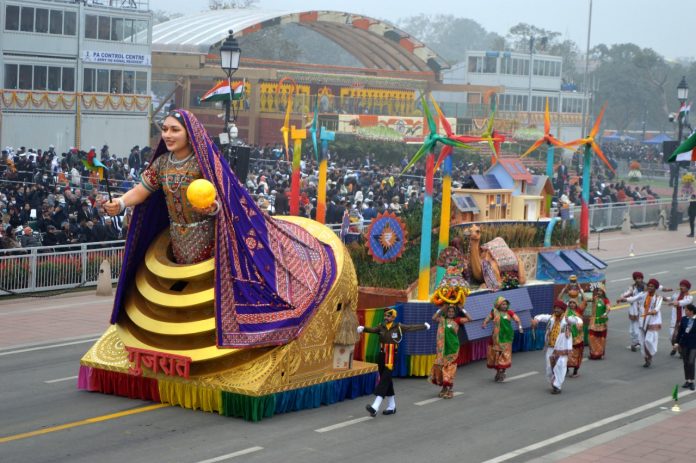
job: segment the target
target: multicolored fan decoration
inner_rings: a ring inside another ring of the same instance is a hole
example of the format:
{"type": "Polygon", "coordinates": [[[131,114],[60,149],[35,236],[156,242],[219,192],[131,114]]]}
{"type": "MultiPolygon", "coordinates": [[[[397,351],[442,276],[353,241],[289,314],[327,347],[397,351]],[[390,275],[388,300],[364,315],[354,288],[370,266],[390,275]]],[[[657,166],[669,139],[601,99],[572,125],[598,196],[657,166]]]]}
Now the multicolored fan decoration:
{"type": "Polygon", "coordinates": [[[439,144],[462,148],[469,148],[465,144],[447,136],[438,134],[437,125],[432,116],[425,97],[421,96],[422,108],[430,131],[425,137],[422,145],[404,169],[404,173],[425,156],[426,158],[425,192],[423,206],[422,226],[419,271],[418,300],[424,301],[428,300],[430,285],[430,267],[432,223],[433,189],[435,157],[435,148],[439,144]]]}
{"type": "MultiPolygon", "coordinates": [[[[601,122],[606,109],[606,103],[602,108],[589,135],[586,137],[569,142],[563,145],[564,148],[584,145],[582,188],[581,215],[580,226],[580,243],[583,249],[588,249],[589,235],[589,205],[590,181],[592,153],[599,157],[610,170],[615,173],[614,169],[595,140],[600,128],[601,122]]],[[[558,193],[563,195],[563,192],[558,193]]]]}
{"type": "Polygon", "coordinates": [[[381,263],[394,262],[403,254],[407,240],[407,231],[404,223],[394,214],[390,212],[386,212],[380,214],[371,221],[367,231],[367,245],[369,253],[377,263],[381,263]]]}

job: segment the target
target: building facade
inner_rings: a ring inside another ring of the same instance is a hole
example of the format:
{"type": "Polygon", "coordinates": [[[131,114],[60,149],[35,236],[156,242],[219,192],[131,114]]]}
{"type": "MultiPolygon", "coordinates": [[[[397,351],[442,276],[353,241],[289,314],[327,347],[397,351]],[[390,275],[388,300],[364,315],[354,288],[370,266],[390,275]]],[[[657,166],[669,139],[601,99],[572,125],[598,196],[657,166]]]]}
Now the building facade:
{"type": "Polygon", "coordinates": [[[108,145],[111,153],[126,157],[134,145],[147,145],[149,136],[152,18],[147,0],[113,1],[108,0],[79,2],[63,0],[0,0],[0,146],[45,148],[53,144],[59,152],[75,147],[87,150],[92,146],[108,145]]]}
{"type": "MultiPolygon", "coordinates": [[[[582,124],[583,105],[586,100],[584,94],[577,91],[573,84],[564,82],[562,78],[562,57],[535,53],[529,54],[506,51],[468,51],[464,61],[443,72],[443,80],[445,84],[503,88],[497,95],[497,111],[501,118],[518,121],[520,126],[543,126],[543,117],[547,97],[551,115],[552,133],[560,138],[567,139],[579,138],[582,124]]],[[[464,95],[438,91],[435,97],[458,107],[449,112],[475,114],[475,108],[481,105],[488,105],[488,95],[476,92],[468,92],[464,95]]]]}

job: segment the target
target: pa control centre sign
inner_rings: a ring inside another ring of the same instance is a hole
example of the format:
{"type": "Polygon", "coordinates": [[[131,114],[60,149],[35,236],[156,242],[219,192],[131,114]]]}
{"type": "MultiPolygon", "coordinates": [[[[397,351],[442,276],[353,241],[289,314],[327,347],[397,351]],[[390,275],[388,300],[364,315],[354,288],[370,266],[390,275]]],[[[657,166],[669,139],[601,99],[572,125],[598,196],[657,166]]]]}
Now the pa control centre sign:
{"type": "Polygon", "coordinates": [[[83,62],[88,63],[114,64],[146,66],[151,66],[151,55],[147,54],[133,53],[111,52],[85,50],[83,53],[83,62]]]}

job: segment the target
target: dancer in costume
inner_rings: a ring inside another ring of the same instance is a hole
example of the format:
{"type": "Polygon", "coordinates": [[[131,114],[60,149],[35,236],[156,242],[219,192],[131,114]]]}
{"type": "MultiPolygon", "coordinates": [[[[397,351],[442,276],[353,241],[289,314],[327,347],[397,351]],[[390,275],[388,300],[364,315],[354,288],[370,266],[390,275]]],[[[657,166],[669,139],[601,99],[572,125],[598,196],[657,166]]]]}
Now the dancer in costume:
{"type": "Polygon", "coordinates": [[[579,283],[578,283],[576,275],[570,275],[569,282],[562,290],[558,297],[561,300],[567,304],[572,300],[576,300],[577,307],[583,310],[582,316],[583,320],[583,339],[584,345],[589,345],[589,329],[591,314],[591,307],[588,306],[584,291],[579,283]]]}
{"type": "Polygon", "coordinates": [[[431,318],[439,323],[436,340],[436,358],[429,377],[429,382],[442,387],[438,397],[450,399],[454,396],[452,390],[457,371],[457,360],[460,346],[458,333],[461,325],[470,321],[468,315],[464,309],[466,299],[470,292],[469,286],[463,276],[466,266],[465,256],[456,248],[451,246],[443,249],[438,256],[437,265],[445,268],[445,274],[433,294],[431,301],[440,308],[431,318]]]}
{"type": "Polygon", "coordinates": [[[652,360],[657,351],[658,346],[659,334],[662,325],[661,310],[661,306],[664,298],[655,293],[661,284],[655,279],[650,279],[647,285],[647,291],[642,292],[637,295],[623,298],[619,300],[631,303],[637,302],[640,310],[639,322],[640,328],[640,343],[641,349],[645,362],[643,366],[648,369],[651,366],[652,360]]]}
{"type": "MultiPolygon", "coordinates": [[[[581,326],[571,325],[571,332],[573,339],[571,352],[568,356],[568,372],[571,378],[577,377],[579,369],[582,363],[584,352],[583,330],[581,326]],[[572,373],[570,373],[570,368],[574,369],[572,373]]],[[[583,308],[578,307],[576,299],[570,299],[567,305],[568,308],[565,316],[573,316],[582,319],[583,308]]]]}
{"type": "Polygon", "coordinates": [[[546,372],[546,377],[552,386],[551,394],[560,394],[567,370],[567,365],[568,355],[572,352],[573,340],[571,329],[572,324],[577,327],[582,325],[582,319],[573,315],[566,315],[567,304],[560,300],[556,300],[552,314],[542,314],[535,316],[532,322],[533,329],[540,323],[547,323],[545,338],[546,352],[545,350],[546,372]]]}
{"type": "Polygon", "coordinates": [[[458,357],[460,345],[458,333],[460,326],[472,320],[463,309],[460,314],[458,305],[449,304],[438,310],[433,316],[433,320],[439,322],[436,340],[436,358],[432,368],[429,379],[430,383],[443,387],[437,396],[450,400],[453,396],[453,386],[457,371],[457,365],[456,361],[458,357]]]}
{"type": "Polygon", "coordinates": [[[694,382],[696,355],[696,307],[692,304],[685,305],[685,314],[676,330],[677,333],[675,339],[678,345],[683,360],[684,368],[685,382],[682,387],[691,389],[692,391],[696,389],[694,382]]]}
{"type": "MultiPolygon", "coordinates": [[[[676,339],[677,332],[679,328],[681,320],[684,315],[684,307],[685,307],[693,302],[693,297],[688,293],[691,288],[691,283],[685,279],[679,282],[680,290],[678,293],[674,293],[671,297],[665,297],[671,307],[670,332],[670,337],[673,348],[669,355],[673,356],[676,354],[678,346],[676,339]]],[[[665,292],[672,292],[672,289],[664,289],[665,292]]]]}
{"type": "Polygon", "coordinates": [[[608,316],[610,310],[609,301],[606,296],[604,287],[601,283],[593,289],[593,298],[591,304],[591,312],[589,332],[589,345],[590,353],[589,358],[593,360],[603,359],[605,354],[607,330],[608,316]]]}
{"type": "Polygon", "coordinates": [[[509,309],[510,304],[508,300],[501,296],[495,300],[494,307],[484,320],[481,327],[485,329],[489,322],[493,322],[493,331],[489,343],[487,351],[487,367],[496,370],[495,382],[504,382],[506,370],[511,367],[512,351],[512,344],[514,337],[514,333],[512,325],[513,320],[517,323],[518,327],[519,333],[523,333],[523,329],[520,318],[513,311],[509,309]]]}
{"type": "Polygon", "coordinates": [[[261,212],[218,151],[202,125],[194,115],[184,110],[174,110],[164,119],[161,140],[148,167],[141,176],[141,182],[123,195],[105,204],[105,210],[112,216],[129,207],[134,207],[110,323],[117,323],[125,308],[126,294],[149,247],[164,230],[169,230],[173,259],[179,265],[195,264],[214,256],[214,301],[217,343],[218,347],[244,348],[287,344],[298,336],[327,295],[336,277],[336,260],[329,245],[322,243],[300,225],[272,218],[261,212]],[[194,209],[187,196],[188,185],[201,177],[212,183],[217,199],[208,209],[194,209]]]}
{"type": "MultiPolygon", "coordinates": [[[[635,352],[639,349],[641,344],[640,337],[640,324],[639,320],[641,311],[637,300],[636,300],[630,304],[628,312],[629,322],[630,347],[631,351],[635,352]]],[[[636,296],[642,293],[645,289],[643,273],[637,271],[632,273],[633,283],[617,302],[626,301],[627,298],[636,296]]]]}
{"type": "Polygon", "coordinates": [[[384,320],[376,328],[360,326],[356,329],[360,333],[364,332],[378,334],[380,342],[380,351],[378,359],[379,382],[374,392],[376,397],[372,405],[367,405],[366,409],[371,416],[375,417],[385,396],[388,404],[382,414],[387,415],[396,414],[396,406],[392,375],[398,346],[403,337],[403,333],[430,329],[430,324],[426,323],[414,325],[407,325],[394,321],[397,315],[395,308],[384,311],[384,320]]]}

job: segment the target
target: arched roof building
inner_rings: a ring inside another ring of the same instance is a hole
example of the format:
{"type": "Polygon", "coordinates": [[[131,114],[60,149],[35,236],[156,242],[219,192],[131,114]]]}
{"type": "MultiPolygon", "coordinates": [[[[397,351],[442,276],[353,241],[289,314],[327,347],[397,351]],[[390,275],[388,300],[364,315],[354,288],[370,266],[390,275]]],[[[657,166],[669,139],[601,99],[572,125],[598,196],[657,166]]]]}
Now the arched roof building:
{"type": "MultiPolygon", "coordinates": [[[[444,59],[411,35],[384,21],[347,12],[331,11],[286,11],[255,9],[227,9],[196,13],[155,25],[152,34],[153,92],[161,102],[157,112],[173,99],[174,106],[193,109],[213,134],[221,128],[220,108],[200,101],[200,97],[226,75],[220,70],[219,49],[232,29],[242,51],[240,67],[232,79],[245,81],[247,85],[245,101],[238,103],[239,115],[236,121],[240,136],[250,143],[274,143],[281,139],[279,128],[283,122],[287,93],[296,92],[292,109],[293,124],[299,125],[307,114],[313,111],[318,99],[321,123],[333,131],[355,133],[357,125],[364,133],[365,124],[374,124],[375,128],[391,125],[400,129],[407,126],[408,137],[422,137],[424,124],[417,99],[421,93],[440,90],[460,92],[476,104],[475,94],[481,99],[491,87],[462,85],[446,85],[442,83],[442,72],[450,67],[444,59]],[[296,87],[280,85],[291,80],[296,87]]],[[[396,140],[400,137],[395,128],[396,140]]]]}
{"type": "Polygon", "coordinates": [[[219,48],[220,44],[227,38],[229,30],[233,30],[236,38],[244,37],[270,27],[294,24],[307,28],[318,33],[341,47],[356,58],[364,68],[400,71],[433,72],[437,78],[441,70],[450,68],[447,62],[422,43],[407,33],[386,22],[364,16],[335,11],[306,11],[296,12],[250,9],[229,9],[208,11],[171,20],[153,27],[153,52],[198,53],[207,54],[219,48]]]}

